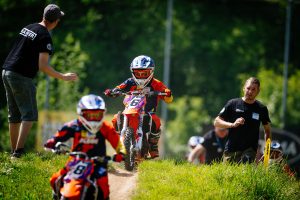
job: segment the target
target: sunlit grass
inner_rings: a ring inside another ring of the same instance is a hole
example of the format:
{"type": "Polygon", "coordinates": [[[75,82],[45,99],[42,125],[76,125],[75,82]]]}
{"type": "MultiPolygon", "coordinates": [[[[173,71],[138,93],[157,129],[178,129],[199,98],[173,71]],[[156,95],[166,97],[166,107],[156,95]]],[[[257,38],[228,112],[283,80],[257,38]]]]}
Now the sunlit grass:
{"type": "MultiPolygon", "coordinates": [[[[49,181],[52,174],[62,168],[66,163],[68,156],[66,155],[57,155],[50,152],[43,151],[40,153],[28,153],[23,157],[19,159],[15,160],[11,160],[8,153],[0,153],[0,200],[21,200],[25,199],[32,200],[48,200],[52,199],[52,195],[51,188],[49,181]]],[[[115,166],[109,163],[108,170],[114,170],[115,166]]]]}
{"type": "Polygon", "coordinates": [[[0,199],[5,199],[9,200],[16,199],[42,199],[44,200],[51,199],[51,189],[49,181],[51,175],[64,165],[66,161],[67,157],[63,155],[58,156],[53,154],[49,152],[44,152],[41,154],[30,153],[19,159],[15,160],[11,160],[9,154],[5,153],[0,153],[0,199]]]}
{"type": "Polygon", "coordinates": [[[216,164],[209,166],[197,166],[182,162],[177,162],[170,160],[158,161],[143,162],[139,167],[139,171],[138,188],[133,199],[139,200],[144,199],[229,199],[300,199],[300,185],[298,181],[292,179],[282,172],[280,168],[275,168],[267,170],[261,166],[249,165],[234,165],[216,164]]]}
{"type": "MultiPolygon", "coordinates": [[[[134,200],[153,199],[157,200],[164,199],[235,199],[281,199],[296,200],[300,199],[300,182],[288,176],[282,171],[280,167],[274,167],[267,170],[262,166],[248,165],[236,165],[214,164],[210,166],[194,166],[183,161],[165,160],[160,161],[145,161],[140,164],[138,168],[138,181],[137,188],[133,197],[134,200]]],[[[51,199],[51,188],[49,183],[49,179],[53,173],[63,167],[67,159],[66,155],[55,155],[49,152],[43,152],[38,154],[34,153],[30,153],[17,160],[11,160],[8,153],[0,153],[0,199],[10,200],[19,199],[51,199]]]]}

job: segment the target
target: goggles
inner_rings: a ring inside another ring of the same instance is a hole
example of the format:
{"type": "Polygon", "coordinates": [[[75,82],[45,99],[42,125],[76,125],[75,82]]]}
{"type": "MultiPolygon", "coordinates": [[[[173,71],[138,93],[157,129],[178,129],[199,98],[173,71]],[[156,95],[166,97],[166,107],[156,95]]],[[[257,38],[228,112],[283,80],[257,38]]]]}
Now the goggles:
{"type": "Polygon", "coordinates": [[[146,79],[151,75],[152,71],[152,69],[133,69],[132,72],[135,78],[140,79],[146,79]]]}
{"type": "Polygon", "coordinates": [[[86,119],[88,121],[101,121],[103,118],[105,110],[101,110],[99,109],[97,110],[82,110],[82,117],[86,119]]]}

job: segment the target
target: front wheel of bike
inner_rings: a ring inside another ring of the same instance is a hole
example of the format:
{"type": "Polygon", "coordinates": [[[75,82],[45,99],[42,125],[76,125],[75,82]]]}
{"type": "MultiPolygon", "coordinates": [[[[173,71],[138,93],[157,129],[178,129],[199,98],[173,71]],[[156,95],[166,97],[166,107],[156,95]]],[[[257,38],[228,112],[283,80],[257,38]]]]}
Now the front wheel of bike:
{"type": "Polygon", "coordinates": [[[135,157],[136,153],[134,148],[135,146],[135,140],[134,133],[133,129],[129,127],[130,128],[127,128],[125,132],[124,145],[126,149],[127,154],[126,155],[124,160],[125,168],[126,170],[131,171],[134,169],[135,165],[135,157]]]}
{"type": "Polygon", "coordinates": [[[149,147],[148,138],[146,134],[147,133],[144,133],[142,138],[142,142],[141,153],[142,158],[147,159],[148,157],[149,147]]]}

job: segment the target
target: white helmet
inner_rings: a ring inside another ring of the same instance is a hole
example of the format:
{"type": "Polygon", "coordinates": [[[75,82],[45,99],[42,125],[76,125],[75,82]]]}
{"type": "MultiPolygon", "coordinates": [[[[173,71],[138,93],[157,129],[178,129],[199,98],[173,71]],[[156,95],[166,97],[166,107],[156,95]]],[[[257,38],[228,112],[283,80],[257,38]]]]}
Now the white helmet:
{"type": "Polygon", "coordinates": [[[79,118],[82,123],[87,130],[94,134],[96,134],[99,130],[103,122],[104,116],[106,109],[104,100],[99,96],[91,94],[85,96],[83,96],[80,100],[77,106],[77,113],[79,116],[79,118]]]}
{"type": "Polygon", "coordinates": [[[131,63],[130,68],[133,78],[136,83],[140,88],[144,88],[152,79],[153,78],[155,65],[154,61],[151,57],[143,55],[141,55],[137,57],[133,59],[133,60],[131,63]]]}
{"type": "Polygon", "coordinates": [[[204,138],[200,136],[194,136],[190,137],[190,138],[188,142],[188,146],[193,149],[194,148],[199,144],[202,144],[204,142],[204,138]]]}

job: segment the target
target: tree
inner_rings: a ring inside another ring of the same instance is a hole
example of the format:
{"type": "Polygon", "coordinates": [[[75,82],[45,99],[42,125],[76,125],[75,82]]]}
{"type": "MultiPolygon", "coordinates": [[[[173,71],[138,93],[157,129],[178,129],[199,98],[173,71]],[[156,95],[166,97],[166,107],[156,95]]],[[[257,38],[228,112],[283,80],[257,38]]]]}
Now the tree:
{"type": "Polygon", "coordinates": [[[189,138],[194,135],[203,135],[203,127],[208,124],[212,123],[210,118],[205,108],[204,109],[203,99],[199,97],[191,96],[182,96],[184,97],[177,98],[172,104],[168,105],[168,107],[175,117],[169,121],[167,128],[167,143],[168,149],[172,152],[178,152],[182,153],[186,148],[186,144],[189,138]]]}
{"type": "MultiPolygon", "coordinates": [[[[84,84],[87,80],[86,79],[86,64],[89,59],[88,54],[81,50],[81,46],[79,41],[75,39],[70,32],[66,37],[64,42],[57,51],[51,58],[51,66],[52,66],[59,71],[66,72],[71,71],[77,73],[79,77],[79,80],[75,82],[63,82],[59,80],[55,79],[50,79],[49,84],[49,102],[51,106],[50,109],[55,110],[59,110],[74,109],[76,104],[79,100],[83,94],[87,94],[88,90],[84,84]]],[[[46,75],[42,73],[39,74],[38,89],[38,102],[39,108],[43,107],[46,100],[46,89],[47,81],[45,78],[46,75]]]]}

